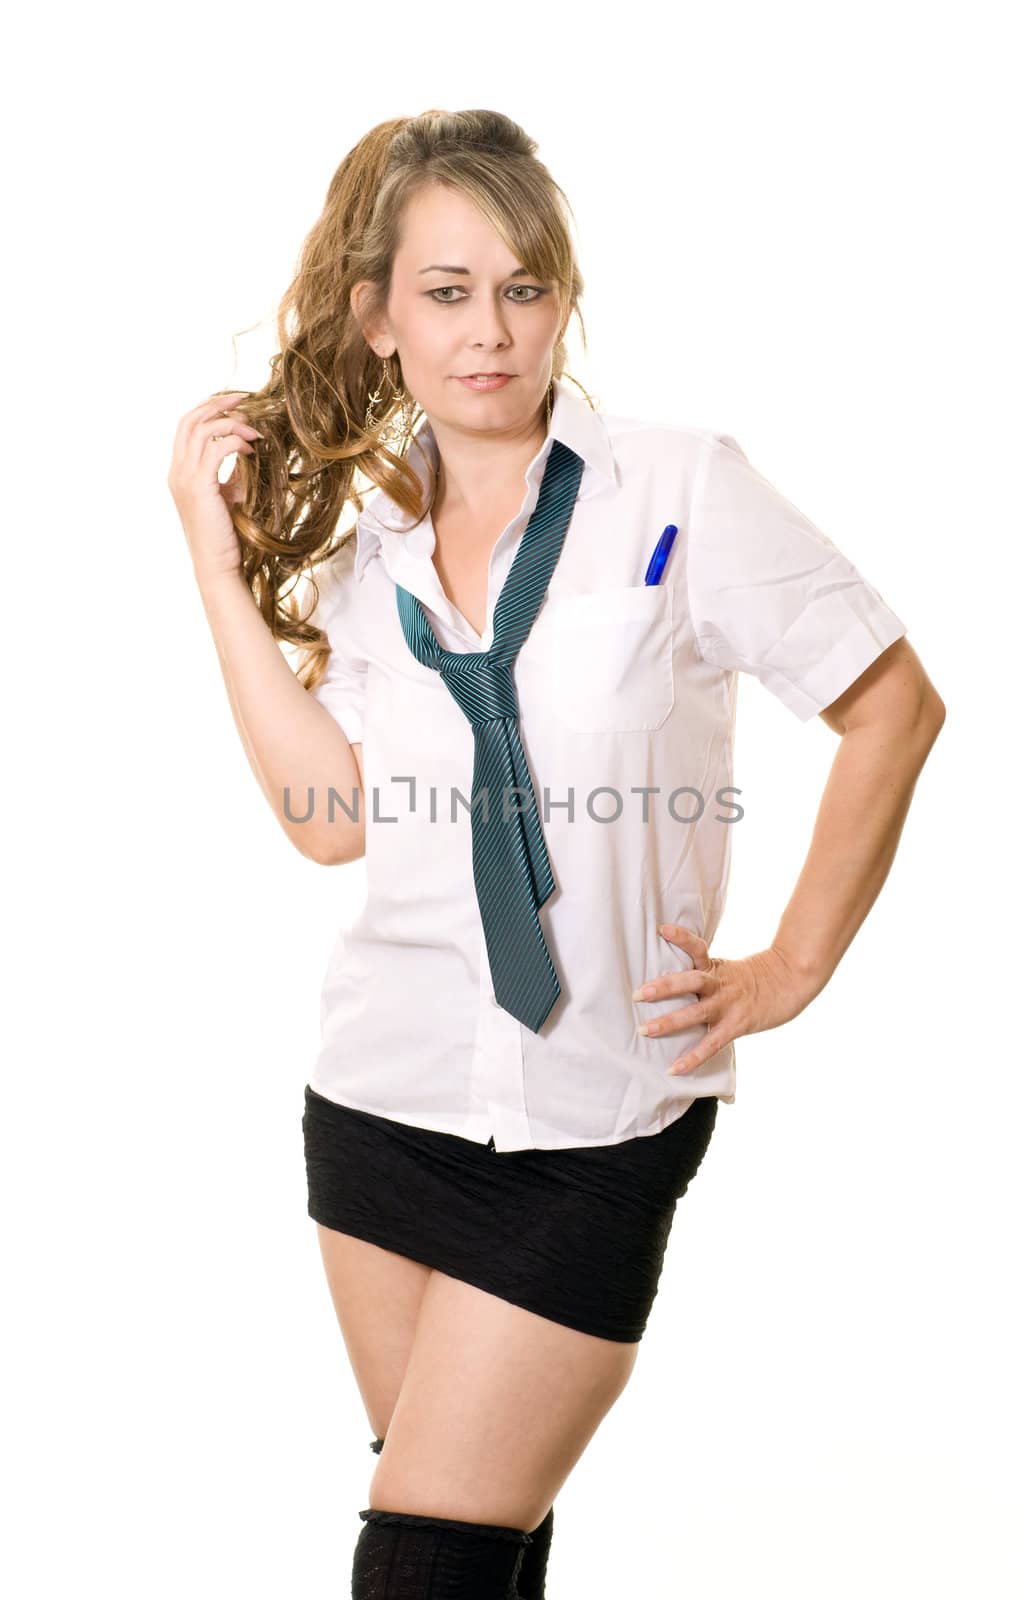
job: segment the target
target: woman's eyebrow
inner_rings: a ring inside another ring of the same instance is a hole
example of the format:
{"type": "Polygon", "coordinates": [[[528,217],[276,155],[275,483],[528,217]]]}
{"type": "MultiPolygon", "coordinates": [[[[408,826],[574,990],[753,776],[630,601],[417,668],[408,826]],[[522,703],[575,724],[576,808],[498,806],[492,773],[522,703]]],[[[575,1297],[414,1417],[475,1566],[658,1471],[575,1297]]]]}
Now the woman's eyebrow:
{"type": "MultiPolygon", "coordinates": [[[[463,266],[434,264],[418,270],[418,275],[433,271],[440,271],[446,273],[453,273],[465,275],[470,275],[470,269],[463,266]]],[[[507,276],[517,277],[530,275],[525,267],[519,267],[507,276]]]]}

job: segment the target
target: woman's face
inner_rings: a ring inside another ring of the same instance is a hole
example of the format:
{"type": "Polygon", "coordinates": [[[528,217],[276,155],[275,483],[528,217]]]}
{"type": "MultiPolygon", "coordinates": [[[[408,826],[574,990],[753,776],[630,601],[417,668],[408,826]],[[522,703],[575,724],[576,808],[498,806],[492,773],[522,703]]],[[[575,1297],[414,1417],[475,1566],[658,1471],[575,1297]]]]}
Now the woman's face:
{"type": "Polygon", "coordinates": [[[551,378],[553,353],[560,331],[554,286],[526,271],[485,217],[462,194],[432,183],[408,202],[394,261],[387,316],[376,341],[384,351],[395,342],[405,386],[433,424],[460,432],[517,435],[533,427],[551,378]],[[488,392],[471,389],[461,378],[478,373],[508,373],[510,381],[488,392]]]}

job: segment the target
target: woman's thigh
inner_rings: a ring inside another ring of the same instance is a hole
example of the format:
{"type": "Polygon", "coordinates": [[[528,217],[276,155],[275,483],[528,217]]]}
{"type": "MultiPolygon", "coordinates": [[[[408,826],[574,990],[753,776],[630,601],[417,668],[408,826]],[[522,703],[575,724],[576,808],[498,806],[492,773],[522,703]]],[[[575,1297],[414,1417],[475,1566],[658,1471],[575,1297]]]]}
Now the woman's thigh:
{"type": "Polygon", "coordinates": [[[352,1368],[370,1424],[378,1437],[385,1437],[404,1377],[415,1334],[421,1302],[432,1269],[409,1258],[317,1223],[319,1244],[331,1297],[352,1368]]]}
{"type": "Polygon", "coordinates": [[[565,1327],[433,1269],[421,1300],[410,1356],[369,1492],[371,1507],[511,1526],[532,1531],[543,1517],[602,1420],[625,1387],[640,1345],[604,1339],[565,1327]]]}

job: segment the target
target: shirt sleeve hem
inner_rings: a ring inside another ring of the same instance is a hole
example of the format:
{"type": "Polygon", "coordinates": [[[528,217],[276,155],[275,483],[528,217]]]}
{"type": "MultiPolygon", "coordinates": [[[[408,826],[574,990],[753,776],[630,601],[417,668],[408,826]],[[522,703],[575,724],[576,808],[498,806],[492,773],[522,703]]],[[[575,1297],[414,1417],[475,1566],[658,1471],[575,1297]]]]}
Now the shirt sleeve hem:
{"type": "Polygon", "coordinates": [[[760,681],[767,687],[802,720],[806,721],[833,703],[893,642],[907,633],[907,624],[887,607],[854,622],[853,626],[836,640],[827,653],[795,682],[775,668],[763,667],[759,670],[760,681]]]}
{"type": "Polygon", "coordinates": [[[316,692],[316,697],[341,728],[350,744],[363,743],[363,713],[361,707],[339,698],[332,697],[327,690],[323,692],[316,692]]]}

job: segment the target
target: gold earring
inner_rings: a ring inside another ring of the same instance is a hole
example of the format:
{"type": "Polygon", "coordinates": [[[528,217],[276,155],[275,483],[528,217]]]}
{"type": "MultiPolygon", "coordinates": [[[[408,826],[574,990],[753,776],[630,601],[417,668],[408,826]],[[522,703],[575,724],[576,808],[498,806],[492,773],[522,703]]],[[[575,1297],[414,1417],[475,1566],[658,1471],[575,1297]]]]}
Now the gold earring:
{"type": "MultiPolygon", "coordinates": [[[[397,388],[390,371],[388,358],[382,357],[385,380],[399,406],[399,420],[383,429],[378,442],[401,449],[410,437],[413,419],[413,405],[404,391],[397,388]]],[[[381,383],[378,388],[369,392],[369,403],[365,414],[364,431],[371,434],[377,425],[375,408],[382,401],[383,389],[381,383]]]]}
{"type": "Polygon", "coordinates": [[[546,395],[546,422],[548,426],[551,423],[552,409],[553,383],[550,379],[550,383],[546,395]]]}

